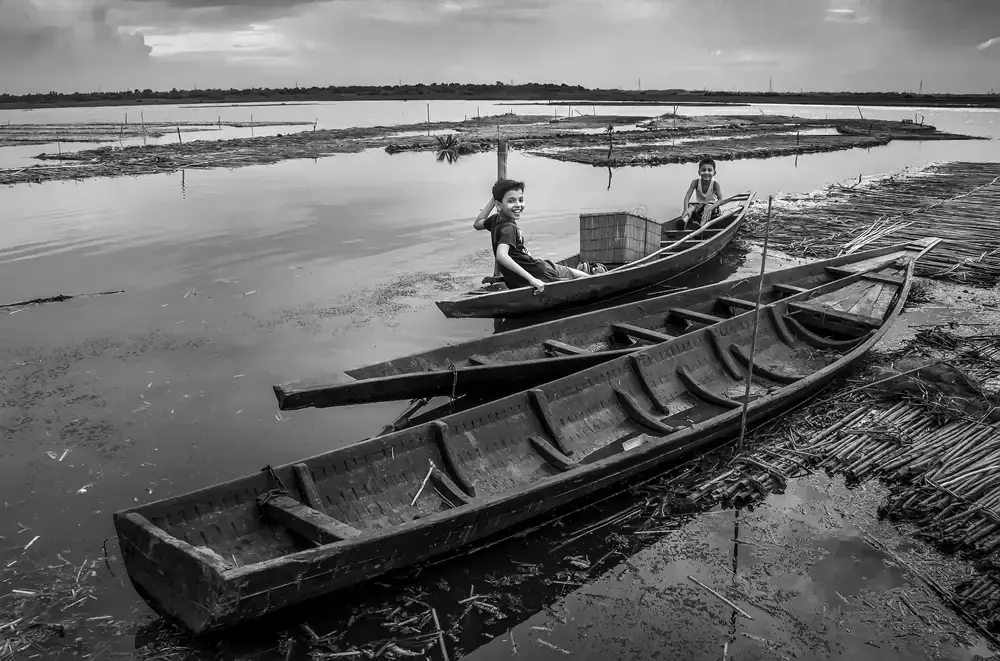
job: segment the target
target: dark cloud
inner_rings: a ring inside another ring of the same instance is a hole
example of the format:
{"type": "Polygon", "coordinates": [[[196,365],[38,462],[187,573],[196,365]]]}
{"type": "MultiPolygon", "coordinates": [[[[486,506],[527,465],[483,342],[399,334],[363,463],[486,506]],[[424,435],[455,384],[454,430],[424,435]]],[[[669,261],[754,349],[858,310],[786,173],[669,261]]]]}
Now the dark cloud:
{"type": "Polygon", "coordinates": [[[109,21],[108,10],[105,5],[59,5],[48,10],[31,0],[0,0],[0,59],[3,63],[0,73],[0,85],[8,88],[39,92],[55,89],[62,91],[89,90],[99,86],[107,89],[141,83],[141,72],[148,66],[150,51],[141,35],[124,33],[109,21]]]}

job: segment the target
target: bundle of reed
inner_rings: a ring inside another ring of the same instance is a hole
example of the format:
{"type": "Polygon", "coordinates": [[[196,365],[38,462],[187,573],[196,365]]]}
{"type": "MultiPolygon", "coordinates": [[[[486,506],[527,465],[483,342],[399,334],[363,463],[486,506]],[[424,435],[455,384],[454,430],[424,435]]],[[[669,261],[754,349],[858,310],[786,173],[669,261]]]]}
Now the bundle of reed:
{"type": "Polygon", "coordinates": [[[973,614],[987,620],[987,628],[994,632],[1000,633],[1000,571],[993,567],[994,571],[971,577],[955,586],[956,600],[973,614]]]}

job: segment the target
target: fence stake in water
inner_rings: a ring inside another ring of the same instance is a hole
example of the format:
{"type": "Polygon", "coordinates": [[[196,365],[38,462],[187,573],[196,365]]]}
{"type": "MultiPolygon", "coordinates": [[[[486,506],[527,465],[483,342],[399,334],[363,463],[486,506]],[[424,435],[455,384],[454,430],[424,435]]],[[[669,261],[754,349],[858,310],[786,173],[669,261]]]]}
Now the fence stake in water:
{"type": "Polygon", "coordinates": [[[773,196],[769,196],[765,230],[765,234],[762,252],[760,274],[758,282],[752,337],[745,391],[741,417],[740,432],[735,452],[740,453],[743,448],[750,394],[752,382],[760,312],[760,308],[766,263],[773,196]]]}
{"type": "Polygon", "coordinates": [[[180,144],[182,144],[182,140],[181,133],[179,126],[176,127],[179,143],[180,144]]]}

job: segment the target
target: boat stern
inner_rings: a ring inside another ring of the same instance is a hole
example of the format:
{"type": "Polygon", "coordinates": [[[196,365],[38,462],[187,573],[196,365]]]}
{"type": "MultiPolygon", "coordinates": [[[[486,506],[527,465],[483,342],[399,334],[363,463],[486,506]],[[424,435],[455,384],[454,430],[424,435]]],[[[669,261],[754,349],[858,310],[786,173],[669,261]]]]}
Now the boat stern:
{"type": "Polygon", "coordinates": [[[124,563],[133,585],[142,598],[160,615],[180,621],[196,635],[213,628],[226,619],[226,610],[231,601],[226,598],[227,585],[223,575],[226,567],[221,557],[206,547],[196,547],[167,533],[137,512],[127,511],[114,514],[114,522],[124,563]]]}

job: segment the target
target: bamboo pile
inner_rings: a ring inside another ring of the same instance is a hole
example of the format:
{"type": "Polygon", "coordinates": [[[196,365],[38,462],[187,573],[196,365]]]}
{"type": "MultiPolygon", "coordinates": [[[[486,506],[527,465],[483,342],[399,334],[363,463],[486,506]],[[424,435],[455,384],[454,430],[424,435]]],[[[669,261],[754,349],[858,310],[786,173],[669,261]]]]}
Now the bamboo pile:
{"type": "MultiPolygon", "coordinates": [[[[1000,279],[1000,225],[996,221],[1000,200],[1000,163],[951,162],[931,166],[912,174],[889,177],[873,182],[831,186],[820,195],[807,200],[790,198],[776,200],[770,240],[779,250],[797,256],[823,258],[835,256],[848,244],[853,248],[873,248],[934,235],[945,240],[917,264],[917,275],[952,280],[980,286],[994,286],[1000,279]]],[[[762,210],[758,204],[748,216],[748,227],[753,235],[762,237],[762,210]]]]}

